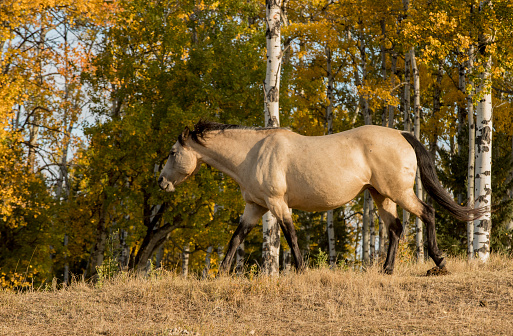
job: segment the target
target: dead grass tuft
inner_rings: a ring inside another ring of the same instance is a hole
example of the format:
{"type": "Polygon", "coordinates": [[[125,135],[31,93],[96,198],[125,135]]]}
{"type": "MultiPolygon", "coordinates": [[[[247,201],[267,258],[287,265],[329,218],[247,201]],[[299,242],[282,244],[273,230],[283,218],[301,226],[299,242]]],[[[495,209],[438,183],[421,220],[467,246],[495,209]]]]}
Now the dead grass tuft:
{"type": "Polygon", "coordinates": [[[380,266],[369,267],[365,272],[350,270],[310,269],[301,274],[291,274],[274,278],[255,276],[251,279],[235,276],[213,279],[183,278],[174,274],[164,273],[148,278],[124,275],[107,282],[100,288],[81,282],[76,282],[65,288],[47,291],[33,290],[22,293],[0,292],[0,335],[11,335],[289,335],[372,334],[401,335],[405,334],[426,335],[438,334],[479,335],[508,335],[513,329],[513,260],[500,256],[494,256],[485,264],[452,258],[447,264],[451,274],[434,277],[425,277],[430,264],[399,264],[393,276],[380,273],[380,266]]]}

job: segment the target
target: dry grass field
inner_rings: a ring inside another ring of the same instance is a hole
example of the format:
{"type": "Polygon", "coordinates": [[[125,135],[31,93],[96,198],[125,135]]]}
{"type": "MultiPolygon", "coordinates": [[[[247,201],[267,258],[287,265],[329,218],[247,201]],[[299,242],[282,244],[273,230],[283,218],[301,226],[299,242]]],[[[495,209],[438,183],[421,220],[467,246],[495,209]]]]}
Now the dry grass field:
{"type": "Polygon", "coordinates": [[[209,280],[185,279],[173,274],[162,274],[148,278],[122,275],[98,288],[80,281],[64,289],[44,290],[33,290],[22,293],[0,292],[0,335],[286,335],[513,335],[513,260],[495,256],[486,264],[467,264],[464,260],[451,259],[448,264],[451,274],[442,276],[424,276],[432,264],[418,265],[399,264],[395,274],[391,276],[380,274],[376,266],[364,272],[347,270],[311,269],[302,274],[293,274],[277,278],[255,277],[228,277],[209,280]]]}

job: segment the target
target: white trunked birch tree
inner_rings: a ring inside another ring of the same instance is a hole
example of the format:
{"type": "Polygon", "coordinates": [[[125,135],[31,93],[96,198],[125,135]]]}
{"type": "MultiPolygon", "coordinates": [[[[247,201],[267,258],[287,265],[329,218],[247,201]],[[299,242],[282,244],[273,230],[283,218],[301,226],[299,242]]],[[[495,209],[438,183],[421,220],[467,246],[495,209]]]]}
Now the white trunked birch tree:
{"type": "MultiPolygon", "coordinates": [[[[366,42],[364,36],[364,32],[363,21],[360,20],[360,29],[357,42],[360,59],[359,65],[358,65],[355,57],[354,64],[355,69],[354,74],[355,80],[355,84],[359,91],[358,112],[360,108],[364,117],[364,123],[368,125],[372,124],[372,116],[369,108],[369,104],[366,93],[364,92],[367,76],[367,57],[366,42]],[[361,71],[361,78],[359,71],[361,71]]],[[[371,241],[370,233],[370,229],[373,224],[373,201],[368,190],[365,189],[363,199],[362,238],[361,258],[363,265],[369,265],[371,261],[370,252],[371,241]]]]}
{"type": "MultiPolygon", "coordinates": [[[[482,67],[482,72],[480,78],[480,83],[478,91],[479,99],[477,104],[475,148],[475,207],[481,207],[485,206],[489,207],[488,211],[480,218],[474,221],[474,226],[473,247],[475,256],[482,261],[486,262],[490,255],[491,213],[491,196],[492,192],[491,185],[492,143],[492,102],[491,79],[492,56],[489,50],[492,39],[492,34],[488,31],[483,31],[479,37],[479,48],[478,52],[481,59],[482,67]]],[[[487,7],[492,7],[492,0],[480,2],[480,11],[485,11],[487,7]]]]}
{"type": "MultiPolygon", "coordinates": [[[[420,141],[420,122],[421,118],[420,99],[420,75],[416,60],[415,52],[414,48],[411,48],[410,53],[413,76],[413,85],[414,97],[413,101],[414,107],[413,106],[414,114],[414,137],[420,141]]],[[[423,263],[424,261],[424,250],[423,227],[423,223],[417,216],[415,220],[416,234],[416,248],[417,252],[416,256],[418,262],[423,263]]],[[[416,196],[423,202],[423,189],[418,167],[415,181],[416,189],[416,196]]]]}
{"type": "MultiPolygon", "coordinates": [[[[326,110],[326,115],[327,133],[332,135],[333,131],[333,110],[334,100],[333,93],[334,79],[334,75],[332,67],[332,52],[330,47],[326,45],[325,50],[327,65],[327,78],[328,82],[327,89],[328,104],[326,110]]],[[[336,267],[336,260],[337,256],[335,244],[336,240],[335,238],[334,223],[334,210],[328,210],[327,213],[327,231],[328,241],[329,261],[330,267],[336,267]]]]}
{"type": "MultiPolygon", "coordinates": [[[[266,28],[267,64],[266,76],[264,84],[264,99],[265,127],[279,127],[279,91],[282,53],[281,48],[281,8],[282,0],[266,0],[266,28]]],[[[280,230],[276,219],[269,211],[262,217],[263,233],[263,244],[262,248],[263,266],[263,272],[269,275],[279,275],[280,230]]]]}
{"type": "MultiPolygon", "coordinates": [[[[412,131],[411,127],[410,108],[410,98],[411,64],[411,50],[408,50],[404,56],[404,62],[405,66],[404,71],[404,82],[403,105],[402,103],[403,111],[403,127],[404,131],[408,132],[412,131]]],[[[410,218],[410,213],[403,209],[403,235],[406,241],[408,240],[410,225],[409,226],[410,218]]],[[[403,0],[404,18],[408,17],[408,13],[410,6],[410,0],[403,0]]]]}
{"type": "MultiPolygon", "coordinates": [[[[466,97],[467,103],[468,122],[469,132],[469,144],[468,161],[467,186],[468,200],[467,205],[473,207],[475,202],[474,178],[475,172],[475,126],[474,113],[473,90],[473,83],[470,81],[468,92],[466,97]]],[[[468,260],[472,260],[474,256],[473,246],[474,226],[473,221],[467,221],[467,256],[468,260]]],[[[470,45],[468,52],[469,58],[468,60],[467,73],[471,73],[473,70],[474,46],[470,45]]]]}
{"type": "MultiPolygon", "coordinates": [[[[407,132],[411,132],[410,106],[410,100],[411,62],[411,56],[410,58],[411,49],[405,53],[404,85],[403,102],[403,129],[407,132]]],[[[410,227],[409,223],[410,221],[410,213],[403,209],[403,235],[406,241],[408,240],[410,227]]]]}
{"type": "MultiPolygon", "coordinates": [[[[475,208],[491,205],[491,166],[492,126],[492,112],[491,93],[485,93],[479,101],[477,106],[476,133],[476,151],[475,174],[475,208]]],[[[479,259],[483,261],[487,261],[490,254],[491,213],[489,210],[484,216],[474,221],[474,229],[473,244],[474,252],[479,259]]]]}
{"type": "Polygon", "coordinates": [[[182,276],[186,278],[188,276],[189,266],[190,249],[190,245],[191,244],[187,243],[183,246],[182,255],[182,276]]]}

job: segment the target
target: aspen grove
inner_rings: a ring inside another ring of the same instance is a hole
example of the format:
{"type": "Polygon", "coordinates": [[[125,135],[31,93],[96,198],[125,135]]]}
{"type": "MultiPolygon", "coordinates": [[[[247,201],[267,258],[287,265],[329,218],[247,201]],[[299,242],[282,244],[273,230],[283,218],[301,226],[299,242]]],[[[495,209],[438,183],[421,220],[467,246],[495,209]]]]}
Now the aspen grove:
{"type": "MultiPolygon", "coordinates": [[[[257,1],[235,0],[40,0],[28,1],[3,0],[0,7],[0,286],[17,289],[50,282],[68,283],[73,276],[95,279],[130,270],[148,272],[159,267],[185,275],[200,274],[205,278],[214,277],[245,206],[236,182],[208,166],[170,193],[161,192],[156,181],[170,149],[185,127],[202,120],[256,127],[285,127],[303,135],[317,136],[335,133],[369,124],[409,131],[428,148],[443,186],[459,204],[490,209],[484,217],[468,222],[457,222],[425,195],[419,178],[416,183],[416,195],[436,208],[437,239],[444,254],[486,260],[494,253],[513,255],[513,8],[511,0],[456,1],[426,0],[275,0],[257,1]]],[[[362,268],[382,260],[387,250],[387,232],[367,191],[343,207],[322,214],[291,210],[303,256],[308,265],[325,262],[334,267],[362,268]]],[[[260,271],[274,275],[290,270],[290,251],[273,217],[265,214],[262,225],[251,232],[237,253],[237,273],[260,271]]],[[[422,222],[399,209],[404,228],[398,261],[428,262],[422,222]]]]}

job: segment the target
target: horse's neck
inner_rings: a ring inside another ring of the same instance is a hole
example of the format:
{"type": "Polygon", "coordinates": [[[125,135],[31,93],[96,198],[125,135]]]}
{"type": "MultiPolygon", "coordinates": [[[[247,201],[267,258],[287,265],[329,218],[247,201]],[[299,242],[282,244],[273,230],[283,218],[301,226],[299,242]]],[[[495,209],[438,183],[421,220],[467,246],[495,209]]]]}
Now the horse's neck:
{"type": "Polygon", "coordinates": [[[198,144],[194,144],[194,149],[199,153],[201,161],[227,174],[240,183],[240,167],[247,157],[248,152],[261,140],[265,137],[265,131],[239,130],[225,130],[221,132],[216,131],[206,137],[204,146],[198,144]]]}

